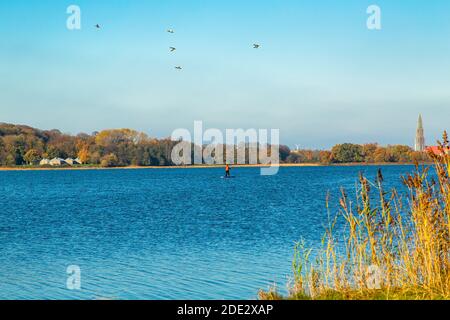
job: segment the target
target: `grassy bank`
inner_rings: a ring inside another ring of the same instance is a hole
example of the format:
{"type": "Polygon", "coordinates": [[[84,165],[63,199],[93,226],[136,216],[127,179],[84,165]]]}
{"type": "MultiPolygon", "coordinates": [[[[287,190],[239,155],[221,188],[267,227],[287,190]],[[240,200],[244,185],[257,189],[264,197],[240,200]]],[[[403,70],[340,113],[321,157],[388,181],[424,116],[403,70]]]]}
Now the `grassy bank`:
{"type": "MultiPolygon", "coordinates": [[[[316,251],[307,248],[301,243],[296,245],[293,263],[293,278],[289,288],[289,296],[283,297],[274,289],[259,292],[260,299],[406,299],[450,299],[450,156],[444,154],[440,156],[433,155],[434,165],[426,168],[417,166],[414,172],[402,179],[409,192],[405,199],[395,190],[384,190],[381,170],[375,182],[370,181],[361,175],[356,201],[351,201],[343,189],[340,201],[340,211],[326,229],[321,248],[316,251]],[[429,170],[435,170],[436,175],[431,179],[429,170]],[[338,232],[336,227],[338,224],[345,227],[338,232]]],[[[449,147],[448,136],[444,134],[442,150],[449,147]]]]}

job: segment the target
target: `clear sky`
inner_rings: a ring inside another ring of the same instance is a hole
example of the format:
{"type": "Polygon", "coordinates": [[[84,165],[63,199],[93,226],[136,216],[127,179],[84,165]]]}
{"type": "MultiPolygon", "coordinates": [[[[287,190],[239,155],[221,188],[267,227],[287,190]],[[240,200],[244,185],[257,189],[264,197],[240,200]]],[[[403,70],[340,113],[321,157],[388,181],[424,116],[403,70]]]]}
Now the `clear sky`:
{"type": "Polygon", "coordinates": [[[413,144],[418,114],[423,114],[427,142],[433,143],[450,123],[450,1],[446,0],[347,0],[343,1],[327,0],[162,0],[158,1],[130,0],[21,0],[7,1],[0,1],[0,122],[21,123],[44,129],[56,128],[69,133],[88,132],[108,128],[127,127],[144,131],[153,136],[169,136],[175,128],[193,128],[193,120],[203,120],[206,127],[223,128],[279,128],[281,142],[293,146],[324,148],[343,142],[379,142],[383,144],[413,144]],[[382,9],[382,31],[369,31],[366,26],[366,8],[375,3],[382,9]],[[82,30],[70,32],[66,27],[67,7],[73,3],[81,7],[82,30]],[[252,49],[252,43],[261,43],[261,49],[252,49]],[[177,48],[176,53],[169,53],[170,45],[177,48]],[[166,33],[167,28],[175,29],[175,34],[166,33]],[[99,31],[93,26],[98,23],[103,27],[99,31]],[[179,64],[184,70],[175,70],[179,64]]]}

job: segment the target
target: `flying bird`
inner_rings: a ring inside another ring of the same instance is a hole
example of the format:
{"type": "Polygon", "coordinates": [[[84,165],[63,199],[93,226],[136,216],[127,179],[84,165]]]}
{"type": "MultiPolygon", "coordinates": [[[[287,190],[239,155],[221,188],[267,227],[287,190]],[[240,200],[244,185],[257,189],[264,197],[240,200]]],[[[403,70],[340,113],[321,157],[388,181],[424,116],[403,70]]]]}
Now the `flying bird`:
{"type": "Polygon", "coordinates": [[[180,66],[176,66],[175,69],[180,70],[182,70],[182,67],[180,66]]]}
{"type": "Polygon", "coordinates": [[[176,48],[174,47],[169,47],[170,51],[171,52],[177,51],[176,50],[176,48]]]}
{"type": "Polygon", "coordinates": [[[94,26],[98,29],[100,29],[101,28],[99,24],[97,24],[94,26]]]}
{"type": "Polygon", "coordinates": [[[167,32],[173,34],[174,32],[174,30],[170,29],[168,29],[167,32]]]}
{"type": "Polygon", "coordinates": [[[260,45],[258,44],[253,44],[253,48],[256,49],[260,48],[260,45]]]}

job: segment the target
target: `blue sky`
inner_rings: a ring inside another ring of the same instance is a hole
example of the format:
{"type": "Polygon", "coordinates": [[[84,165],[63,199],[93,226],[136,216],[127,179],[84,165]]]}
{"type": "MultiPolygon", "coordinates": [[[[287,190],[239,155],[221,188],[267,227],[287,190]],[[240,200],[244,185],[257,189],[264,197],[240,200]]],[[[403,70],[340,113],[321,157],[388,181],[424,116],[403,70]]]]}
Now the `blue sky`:
{"type": "Polygon", "coordinates": [[[175,128],[192,128],[194,120],[203,120],[205,127],[224,128],[279,128],[281,141],[291,146],[299,143],[302,147],[325,148],[341,142],[379,142],[383,144],[413,144],[418,113],[423,113],[427,141],[432,144],[448,126],[450,118],[450,3],[446,0],[385,1],[281,0],[176,1],[112,0],[32,1],[0,1],[0,122],[22,123],[45,129],[57,128],[69,133],[88,132],[105,128],[128,127],[144,131],[153,136],[169,136],[175,128]],[[366,8],[375,3],[382,9],[382,31],[371,31],[366,28],[366,8]],[[72,4],[80,6],[82,13],[82,30],[69,32],[66,27],[66,8],[72,4]],[[253,42],[262,44],[259,50],[252,49],[253,42]],[[176,53],[169,54],[169,46],[177,47],[176,53]],[[167,28],[174,28],[175,34],[166,33],[167,28]],[[182,71],[174,70],[175,65],[184,66],[182,71]],[[101,31],[94,28],[96,23],[103,25],[101,31]]]}

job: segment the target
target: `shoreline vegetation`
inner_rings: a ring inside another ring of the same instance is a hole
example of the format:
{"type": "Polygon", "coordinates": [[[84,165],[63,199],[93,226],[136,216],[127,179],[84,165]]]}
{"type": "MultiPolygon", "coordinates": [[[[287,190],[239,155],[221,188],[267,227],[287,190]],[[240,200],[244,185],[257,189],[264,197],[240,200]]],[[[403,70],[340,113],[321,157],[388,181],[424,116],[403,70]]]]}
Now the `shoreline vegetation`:
{"type": "MultiPolygon", "coordinates": [[[[0,167],[13,168],[32,168],[40,165],[52,163],[51,159],[60,164],[67,160],[73,164],[74,160],[82,166],[111,168],[117,167],[124,168],[133,168],[137,167],[148,168],[163,167],[168,168],[177,164],[172,161],[172,153],[180,141],[174,141],[169,138],[161,139],[152,138],[144,133],[129,129],[110,129],[90,134],[82,133],[75,135],[65,134],[58,130],[42,130],[23,125],[0,123],[0,167]]],[[[277,145],[279,162],[283,166],[334,165],[399,164],[424,163],[432,161],[426,152],[416,152],[408,146],[400,145],[394,145],[382,146],[376,143],[358,144],[344,143],[336,145],[329,150],[291,150],[287,145],[277,145]]],[[[245,163],[268,163],[262,157],[272,158],[270,145],[261,145],[253,143],[234,145],[197,146],[191,143],[191,149],[199,152],[210,151],[210,155],[204,158],[204,163],[225,163],[228,150],[234,157],[233,163],[238,163],[238,151],[245,152],[245,163]],[[223,154],[223,161],[215,161],[215,156],[221,150],[223,154]],[[250,161],[250,154],[255,154],[255,158],[250,161]]]]}
{"type": "MultiPolygon", "coordinates": [[[[221,168],[225,168],[225,164],[221,165],[208,165],[204,164],[202,165],[156,166],[142,166],[104,167],[97,165],[58,166],[32,166],[28,165],[9,167],[0,167],[0,171],[64,171],[75,170],[73,171],[82,170],[127,170],[150,169],[158,170],[159,169],[202,169],[221,168]]],[[[405,165],[414,166],[414,163],[354,163],[332,164],[302,163],[301,164],[281,163],[278,167],[341,167],[364,166],[398,166],[405,165]]],[[[237,164],[235,165],[229,165],[233,168],[258,168],[269,167],[272,165],[256,164],[237,164]]],[[[424,162],[423,165],[431,165],[431,162],[424,162]]]]}
{"type": "MultiPolygon", "coordinates": [[[[261,300],[289,299],[294,300],[450,300],[450,154],[445,152],[450,146],[447,133],[443,134],[443,142],[439,144],[440,154],[430,154],[434,164],[430,167],[416,166],[414,171],[401,179],[408,191],[403,197],[397,190],[385,190],[381,169],[375,181],[370,181],[361,174],[355,200],[348,196],[346,190],[341,190],[340,209],[325,229],[322,245],[314,249],[306,247],[302,241],[296,244],[294,252],[292,281],[288,285],[289,293],[286,297],[279,294],[276,288],[258,292],[261,300]],[[430,170],[435,170],[434,175],[430,178],[430,170]]],[[[328,200],[325,206],[329,212],[328,200]]]]}

